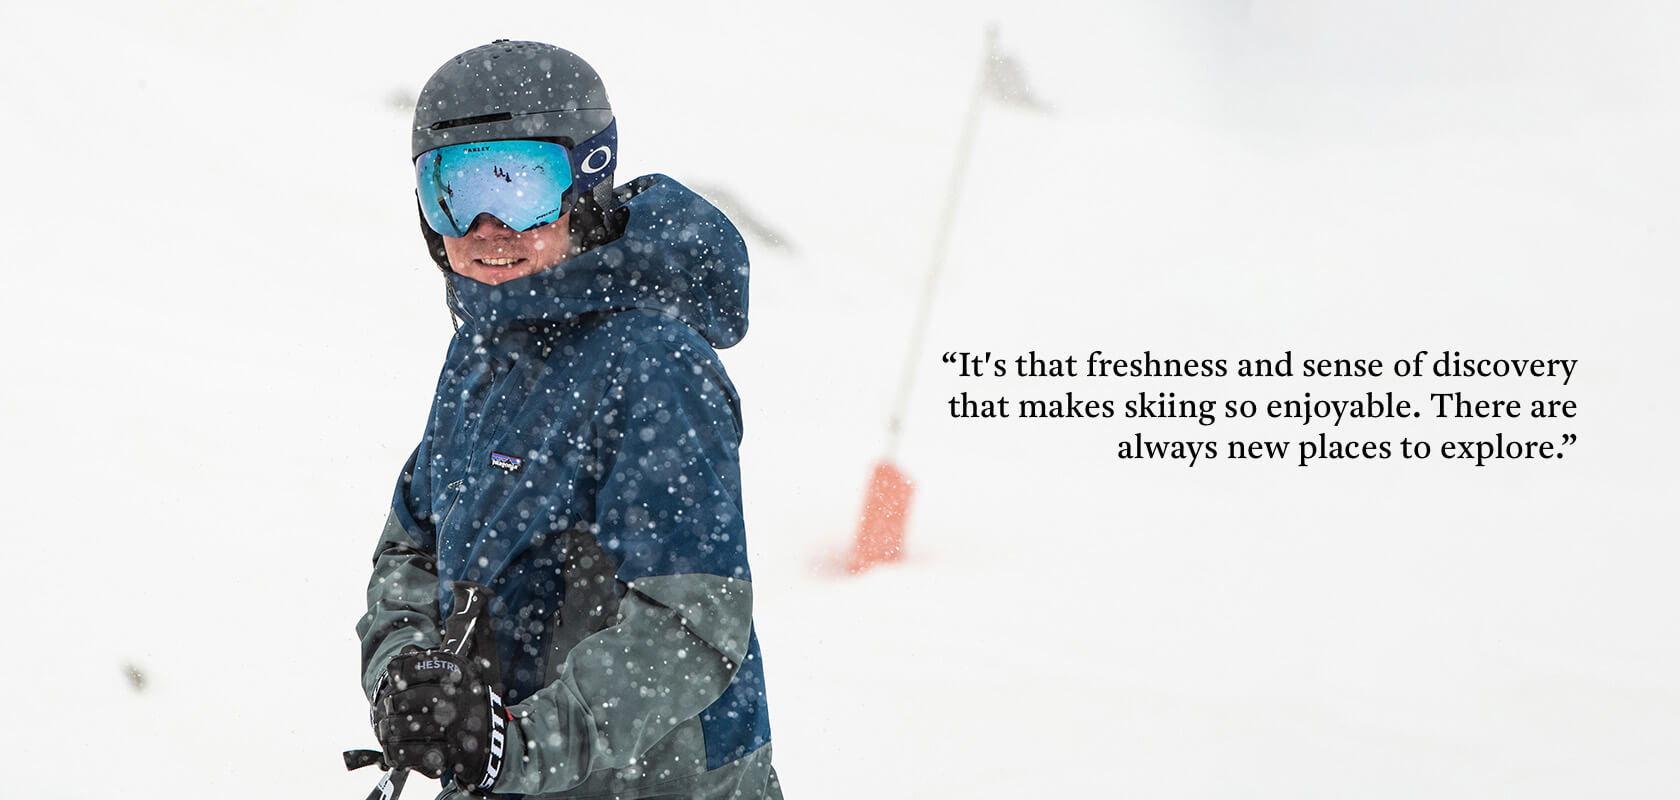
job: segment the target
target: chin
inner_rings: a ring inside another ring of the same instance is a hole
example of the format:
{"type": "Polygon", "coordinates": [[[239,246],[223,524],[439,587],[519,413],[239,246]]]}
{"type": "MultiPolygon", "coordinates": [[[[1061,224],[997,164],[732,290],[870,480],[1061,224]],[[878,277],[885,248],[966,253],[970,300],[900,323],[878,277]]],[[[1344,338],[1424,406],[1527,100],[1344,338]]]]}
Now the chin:
{"type": "Polygon", "coordinates": [[[551,265],[537,269],[499,270],[480,267],[469,268],[464,270],[458,268],[456,271],[473,280],[489,285],[496,285],[539,273],[551,268],[551,265]]]}
{"type": "Polygon", "coordinates": [[[494,286],[523,276],[524,275],[487,273],[480,271],[465,271],[461,273],[471,279],[480,283],[494,286]]]}

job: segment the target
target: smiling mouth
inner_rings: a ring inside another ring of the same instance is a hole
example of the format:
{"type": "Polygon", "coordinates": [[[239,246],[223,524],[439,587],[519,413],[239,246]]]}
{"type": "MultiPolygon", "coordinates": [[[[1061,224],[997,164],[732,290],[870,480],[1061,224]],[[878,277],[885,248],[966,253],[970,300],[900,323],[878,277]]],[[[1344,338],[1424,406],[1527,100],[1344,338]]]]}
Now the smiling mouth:
{"type": "Polygon", "coordinates": [[[510,266],[526,260],[522,258],[481,258],[474,260],[484,265],[492,267],[503,267],[510,266]]]}

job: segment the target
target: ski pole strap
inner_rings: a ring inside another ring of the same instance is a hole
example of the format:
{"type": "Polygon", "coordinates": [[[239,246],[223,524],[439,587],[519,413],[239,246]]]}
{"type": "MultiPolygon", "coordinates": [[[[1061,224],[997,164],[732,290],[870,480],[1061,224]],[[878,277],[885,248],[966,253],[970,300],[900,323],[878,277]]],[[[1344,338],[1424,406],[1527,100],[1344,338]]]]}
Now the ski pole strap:
{"type": "Polygon", "coordinates": [[[407,779],[409,770],[405,767],[391,770],[385,765],[383,752],[363,749],[344,751],[343,756],[347,769],[353,771],[364,767],[377,765],[387,770],[365,800],[397,800],[407,779]]]}
{"type": "Polygon", "coordinates": [[[397,800],[403,788],[409,773],[408,768],[399,768],[385,773],[374,789],[365,800],[397,800]]]}

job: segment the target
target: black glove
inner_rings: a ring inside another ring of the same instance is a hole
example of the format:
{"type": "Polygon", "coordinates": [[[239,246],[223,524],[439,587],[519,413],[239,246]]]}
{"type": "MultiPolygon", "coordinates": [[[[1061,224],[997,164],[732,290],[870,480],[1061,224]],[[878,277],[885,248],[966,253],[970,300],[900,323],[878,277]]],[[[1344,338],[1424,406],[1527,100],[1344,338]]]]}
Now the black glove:
{"type": "Polygon", "coordinates": [[[503,703],[494,665],[481,657],[461,657],[444,650],[407,651],[394,657],[379,680],[372,708],[372,722],[390,768],[407,767],[433,778],[440,778],[446,770],[453,772],[456,782],[466,789],[490,790],[500,770],[509,715],[503,703]]]}

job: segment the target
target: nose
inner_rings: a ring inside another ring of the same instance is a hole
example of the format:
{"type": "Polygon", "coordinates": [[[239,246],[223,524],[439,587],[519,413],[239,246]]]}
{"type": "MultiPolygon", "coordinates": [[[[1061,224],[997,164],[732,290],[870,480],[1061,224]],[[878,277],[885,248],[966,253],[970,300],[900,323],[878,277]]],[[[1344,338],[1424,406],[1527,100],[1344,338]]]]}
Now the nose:
{"type": "Polygon", "coordinates": [[[489,213],[481,213],[474,220],[467,232],[468,236],[483,239],[490,239],[507,237],[516,233],[513,229],[489,213]]]}

